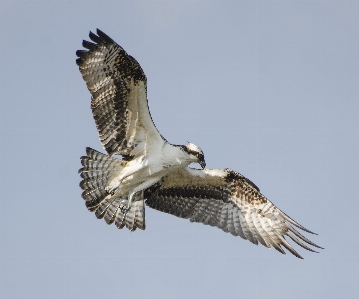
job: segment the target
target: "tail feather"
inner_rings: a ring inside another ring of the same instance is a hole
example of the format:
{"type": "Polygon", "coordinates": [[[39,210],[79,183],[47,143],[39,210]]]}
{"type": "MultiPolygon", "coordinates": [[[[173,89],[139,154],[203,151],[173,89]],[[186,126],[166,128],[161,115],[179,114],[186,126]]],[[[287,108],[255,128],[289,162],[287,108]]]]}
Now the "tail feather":
{"type": "Polygon", "coordinates": [[[93,190],[101,187],[108,182],[108,177],[104,175],[101,177],[89,178],[81,180],[80,186],[83,190],[87,190],[88,189],[93,190]]]}
{"type": "Polygon", "coordinates": [[[110,175],[113,170],[114,169],[102,170],[97,170],[93,169],[90,171],[85,171],[85,170],[80,174],[81,178],[86,179],[95,179],[103,177],[105,175],[110,175]]]}
{"type": "Polygon", "coordinates": [[[101,187],[93,189],[85,190],[82,194],[82,198],[87,201],[92,201],[96,200],[101,199],[107,195],[107,193],[105,189],[101,186],[101,187]]]}
{"type": "Polygon", "coordinates": [[[141,201],[135,202],[135,220],[136,226],[140,229],[145,230],[145,209],[144,202],[143,200],[141,201]]]}
{"type": "Polygon", "coordinates": [[[111,224],[115,221],[116,214],[119,208],[120,208],[121,203],[121,199],[120,197],[116,197],[112,203],[108,206],[106,213],[104,216],[104,221],[105,219],[106,223],[110,225],[111,224]]]}
{"type": "Polygon", "coordinates": [[[81,157],[81,163],[83,167],[79,171],[82,180],[79,185],[83,190],[82,197],[86,202],[86,206],[90,212],[94,212],[98,219],[104,218],[107,224],[111,224],[114,222],[117,227],[121,229],[125,226],[133,232],[137,228],[144,230],[145,228],[145,218],[143,194],[135,197],[129,211],[125,215],[120,208],[125,205],[128,199],[117,196],[108,194],[105,188],[113,177],[114,173],[121,168],[121,160],[109,156],[101,153],[88,147],[86,151],[87,156],[81,157]]]}
{"type": "Polygon", "coordinates": [[[131,208],[127,213],[125,217],[126,221],[126,226],[129,230],[134,231],[136,229],[135,222],[135,209],[133,208],[131,208]]]}
{"type": "Polygon", "coordinates": [[[118,229],[122,229],[126,224],[125,217],[127,216],[125,216],[120,208],[119,207],[115,217],[115,224],[118,229]]]}
{"type": "MultiPolygon", "coordinates": [[[[145,210],[144,201],[145,200],[142,199],[132,202],[130,209],[126,214],[123,213],[120,207],[118,207],[114,220],[115,221],[115,225],[120,229],[121,229],[126,226],[129,230],[134,231],[138,228],[142,230],[145,230],[145,210]]],[[[120,206],[124,205],[127,203],[122,201],[121,202],[120,206]]]]}
{"type": "Polygon", "coordinates": [[[95,216],[99,219],[102,219],[104,216],[107,210],[112,203],[115,199],[116,198],[112,198],[111,195],[109,195],[105,197],[98,206],[95,212],[95,216]]]}

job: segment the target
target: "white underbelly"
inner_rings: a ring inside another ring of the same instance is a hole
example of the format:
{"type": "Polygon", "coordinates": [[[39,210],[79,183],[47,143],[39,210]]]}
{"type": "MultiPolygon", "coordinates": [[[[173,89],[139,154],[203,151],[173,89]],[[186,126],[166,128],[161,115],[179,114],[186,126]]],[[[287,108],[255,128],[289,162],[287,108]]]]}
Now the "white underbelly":
{"type": "MultiPolygon", "coordinates": [[[[135,188],[146,181],[151,180],[157,178],[158,180],[179,168],[184,167],[183,165],[173,165],[170,167],[162,167],[154,166],[156,167],[145,166],[141,168],[137,171],[121,180],[119,191],[122,196],[127,196],[129,192],[130,192],[135,188]]],[[[121,179],[121,174],[115,179],[121,179]]]]}
{"type": "MultiPolygon", "coordinates": [[[[135,159],[128,162],[124,162],[108,183],[110,185],[116,185],[119,187],[117,192],[119,192],[121,196],[126,196],[134,189],[147,181],[150,186],[150,181],[155,183],[163,177],[176,170],[179,168],[187,167],[189,163],[185,162],[178,153],[174,152],[167,153],[168,149],[163,152],[161,147],[158,152],[147,156],[138,157],[135,159]]],[[[172,146],[169,150],[173,150],[172,146]]]]}

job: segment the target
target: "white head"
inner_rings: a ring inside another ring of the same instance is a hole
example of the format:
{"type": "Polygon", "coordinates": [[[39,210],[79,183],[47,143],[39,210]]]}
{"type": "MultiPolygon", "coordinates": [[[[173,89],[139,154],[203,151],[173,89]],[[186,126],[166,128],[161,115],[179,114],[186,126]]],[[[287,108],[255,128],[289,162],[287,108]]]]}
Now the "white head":
{"type": "Polygon", "coordinates": [[[203,169],[204,169],[206,165],[203,152],[200,148],[192,143],[188,142],[189,143],[185,146],[182,146],[182,149],[194,159],[192,160],[196,163],[199,163],[202,168],[203,169]]]}

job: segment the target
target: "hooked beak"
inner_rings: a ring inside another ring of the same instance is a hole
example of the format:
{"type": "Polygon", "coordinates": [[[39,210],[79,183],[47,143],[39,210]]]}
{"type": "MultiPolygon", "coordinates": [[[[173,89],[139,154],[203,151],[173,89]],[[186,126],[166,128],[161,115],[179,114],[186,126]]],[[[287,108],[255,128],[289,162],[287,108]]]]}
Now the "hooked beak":
{"type": "Polygon", "coordinates": [[[204,160],[202,160],[198,162],[202,168],[203,170],[206,166],[206,164],[204,160]]]}

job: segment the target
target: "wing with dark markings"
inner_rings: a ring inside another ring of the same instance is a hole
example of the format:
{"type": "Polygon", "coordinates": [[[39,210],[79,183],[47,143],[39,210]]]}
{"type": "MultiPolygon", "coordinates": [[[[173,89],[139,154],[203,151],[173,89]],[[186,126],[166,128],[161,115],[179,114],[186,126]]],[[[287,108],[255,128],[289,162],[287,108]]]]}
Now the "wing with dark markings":
{"type": "Polygon", "coordinates": [[[146,191],[145,195],[147,206],[195,222],[217,227],[235,236],[239,236],[255,244],[260,243],[268,248],[272,247],[284,254],[283,247],[297,257],[302,258],[285,239],[286,236],[305,249],[315,251],[306,245],[302,241],[315,247],[321,248],[299,233],[292,225],[297,227],[307,232],[312,233],[296,222],[280,210],[276,206],[260,193],[258,188],[249,180],[238,173],[229,169],[221,170],[217,169],[209,170],[199,170],[187,168],[177,171],[163,178],[161,182],[146,191]]]}
{"type": "Polygon", "coordinates": [[[151,118],[147,102],[146,77],[139,63],[132,57],[125,52],[123,48],[116,43],[109,37],[101,31],[97,29],[97,36],[90,31],[89,37],[93,42],[83,40],[83,47],[88,50],[78,50],[76,53],[79,58],[76,61],[89,90],[92,95],[91,106],[101,143],[109,155],[120,154],[126,156],[135,156],[143,151],[154,142],[163,141],[162,137],[157,130],[151,118]]]}

